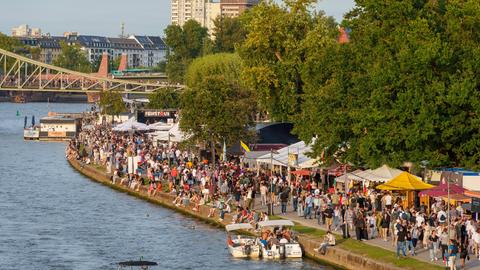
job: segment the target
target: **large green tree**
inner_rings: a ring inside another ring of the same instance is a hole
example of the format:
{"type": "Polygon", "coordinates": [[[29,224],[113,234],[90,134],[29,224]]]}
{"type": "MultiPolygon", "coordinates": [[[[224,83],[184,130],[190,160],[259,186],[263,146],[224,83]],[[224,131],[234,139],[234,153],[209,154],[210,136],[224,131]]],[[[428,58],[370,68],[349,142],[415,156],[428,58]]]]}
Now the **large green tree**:
{"type": "Polygon", "coordinates": [[[113,115],[118,115],[121,113],[126,112],[126,107],[121,95],[118,91],[103,91],[100,95],[100,99],[99,103],[101,110],[102,114],[113,115]]]}
{"type": "Polygon", "coordinates": [[[222,16],[218,16],[214,21],[213,40],[214,38],[214,48],[216,52],[228,52],[232,53],[235,51],[235,47],[243,43],[246,37],[246,32],[242,24],[240,17],[222,16]]]}
{"type": "Polygon", "coordinates": [[[182,27],[177,25],[169,25],[165,30],[165,34],[166,36],[164,40],[169,49],[169,53],[166,68],[166,72],[169,77],[169,80],[173,82],[183,83],[184,75],[189,63],[195,58],[201,55],[205,39],[208,35],[207,29],[203,27],[197,22],[193,20],[189,20],[182,27]]]}
{"type": "Polygon", "coordinates": [[[314,40],[306,38],[310,32],[319,30],[323,33],[323,29],[333,29],[335,25],[333,19],[325,17],[322,13],[314,13],[311,8],[315,0],[285,0],[285,5],[280,5],[272,1],[263,1],[244,15],[242,19],[247,33],[246,39],[239,48],[239,53],[245,63],[245,78],[249,86],[257,91],[260,104],[269,114],[273,120],[290,120],[291,116],[300,110],[301,95],[304,91],[304,84],[302,76],[302,71],[308,47],[315,46],[323,46],[331,37],[327,35],[318,37],[314,40]],[[311,42],[321,42],[318,44],[311,44],[311,42]]]}
{"type": "Polygon", "coordinates": [[[76,71],[80,72],[87,73],[91,72],[91,64],[88,60],[85,54],[81,49],[80,45],[76,44],[68,44],[62,41],[60,44],[62,52],[54,61],[53,64],[57,66],[76,71]]]}
{"type": "Polygon", "coordinates": [[[394,1],[358,0],[356,8],[348,14],[343,24],[351,30],[350,44],[334,44],[325,52],[313,52],[307,60],[305,92],[305,101],[296,123],[296,129],[303,139],[309,140],[316,136],[315,149],[319,154],[325,148],[330,155],[334,154],[346,160],[373,167],[385,163],[399,165],[406,161],[418,162],[428,160],[432,165],[461,166],[472,168],[480,168],[480,91],[480,78],[477,74],[480,63],[480,37],[477,32],[480,21],[480,2],[473,0],[434,1],[420,0],[394,1]]]}
{"type": "Polygon", "coordinates": [[[166,88],[168,89],[164,89],[158,90],[154,93],[149,96],[149,101],[148,108],[155,109],[175,109],[179,108],[180,104],[180,95],[178,91],[178,90],[171,88],[166,88]]]}
{"type": "Polygon", "coordinates": [[[209,145],[214,149],[225,140],[228,145],[237,142],[241,139],[246,140],[252,136],[250,128],[253,124],[256,110],[256,105],[254,93],[244,86],[241,79],[242,62],[238,55],[224,53],[205,56],[194,60],[188,69],[186,79],[187,89],[181,94],[181,109],[180,128],[192,136],[192,140],[209,145]]]}

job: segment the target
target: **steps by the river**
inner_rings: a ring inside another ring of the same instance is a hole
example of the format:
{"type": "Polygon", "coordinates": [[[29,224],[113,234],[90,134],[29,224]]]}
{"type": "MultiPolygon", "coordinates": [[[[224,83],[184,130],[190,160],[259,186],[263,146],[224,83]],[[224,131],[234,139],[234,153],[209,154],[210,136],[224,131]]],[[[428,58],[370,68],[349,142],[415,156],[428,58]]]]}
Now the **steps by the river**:
{"type": "MultiPolygon", "coordinates": [[[[133,196],[143,199],[152,203],[158,204],[176,211],[201,220],[213,225],[221,227],[225,227],[232,219],[232,215],[226,214],[224,221],[218,221],[218,212],[215,218],[208,217],[209,211],[209,207],[203,205],[199,207],[198,211],[193,211],[191,207],[177,207],[172,203],[175,198],[174,195],[162,192],[152,196],[148,196],[148,187],[143,186],[137,191],[133,190],[126,186],[119,184],[112,184],[110,175],[89,165],[85,165],[74,159],[68,159],[69,164],[82,174],[95,181],[120,191],[125,192],[133,196]]],[[[326,263],[341,269],[370,270],[401,270],[402,268],[370,259],[341,248],[333,247],[329,248],[326,255],[321,255],[313,250],[321,245],[321,239],[314,239],[306,235],[299,235],[299,242],[304,250],[305,256],[309,258],[324,264],[326,263]]]]}

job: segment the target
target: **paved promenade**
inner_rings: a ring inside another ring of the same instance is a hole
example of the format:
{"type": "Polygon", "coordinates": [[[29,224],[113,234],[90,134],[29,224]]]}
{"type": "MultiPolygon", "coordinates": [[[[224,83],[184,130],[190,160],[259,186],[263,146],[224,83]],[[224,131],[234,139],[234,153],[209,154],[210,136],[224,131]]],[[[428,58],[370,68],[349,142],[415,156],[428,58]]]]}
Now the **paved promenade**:
{"type": "MultiPolygon", "coordinates": [[[[276,215],[281,216],[296,222],[302,225],[319,229],[327,230],[325,225],[318,225],[316,219],[306,219],[297,215],[297,213],[292,211],[291,205],[289,205],[287,209],[287,213],[282,216],[281,214],[281,210],[279,206],[275,207],[274,212],[276,215]]],[[[363,242],[365,243],[385,249],[396,253],[396,248],[393,246],[391,241],[384,242],[381,238],[376,238],[369,240],[363,242]]],[[[434,264],[441,266],[444,265],[442,259],[431,263],[428,250],[417,248],[416,251],[416,256],[413,256],[415,259],[434,264]]],[[[471,259],[466,261],[465,269],[480,269],[480,260],[471,255],[470,257],[471,259]]],[[[342,235],[341,229],[338,231],[333,231],[333,233],[338,235],[342,235]]],[[[457,269],[461,269],[460,264],[458,257],[457,258],[457,269]]],[[[266,208],[259,205],[257,207],[263,211],[266,211],[266,208]]],[[[355,233],[350,232],[352,238],[355,239],[355,233]]]]}

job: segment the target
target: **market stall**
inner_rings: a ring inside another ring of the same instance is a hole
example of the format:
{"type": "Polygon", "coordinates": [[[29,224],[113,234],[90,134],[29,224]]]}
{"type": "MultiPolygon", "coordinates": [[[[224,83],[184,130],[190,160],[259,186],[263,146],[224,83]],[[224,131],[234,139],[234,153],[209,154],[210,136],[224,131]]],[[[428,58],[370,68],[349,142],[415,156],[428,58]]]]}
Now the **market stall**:
{"type": "Polygon", "coordinates": [[[409,206],[413,205],[414,199],[414,191],[426,190],[429,189],[434,188],[434,186],[427,183],[421,182],[420,178],[407,172],[403,172],[389,181],[376,187],[377,189],[382,190],[386,190],[390,191],[395,192],[396,197],[402,198],[403,206],[405,208],[409,206]]]}

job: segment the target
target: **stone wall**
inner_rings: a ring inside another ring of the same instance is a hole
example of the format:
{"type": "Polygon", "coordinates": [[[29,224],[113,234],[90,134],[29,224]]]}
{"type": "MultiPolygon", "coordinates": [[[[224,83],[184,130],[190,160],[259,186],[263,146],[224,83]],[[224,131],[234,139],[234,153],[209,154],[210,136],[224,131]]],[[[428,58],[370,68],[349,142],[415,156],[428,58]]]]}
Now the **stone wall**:
{"type": "MultiPolygon", "coordinates": [[[[88,165],[85,166],[76,160],[68,160],[71,166],[84,175],[93,180],[120,191],[125,192],[131,195],[163,206],[199,219],[216,226],[223,227],[231,220],[232,216],[226,213],[224,222],[218,222],[218,215],[214,218],[207,217],[209,212],[209,207],[205,206],[200,206],[198,211],[194,211],[189,207],[178,207],[173,204],[174,196],[170,194],[164,193],[156,194],[156,196],[149,196],[147,187],[142,186],[139,191],[135,191],[125,186],[118,184],[112,184],[109,175],[88,165]]],[[[401,268],[379,262],[351,252],[338,247],[334,247],[328,248],[326,255],[321,255],[313,250],[320,246],[321,241],[313,239],[306,235],[299,235],[299,242],[302,246],[306,257],[310,258],[323,264],[327,264],[339,269],[372,270],[400,270],[401,268]]]]}

